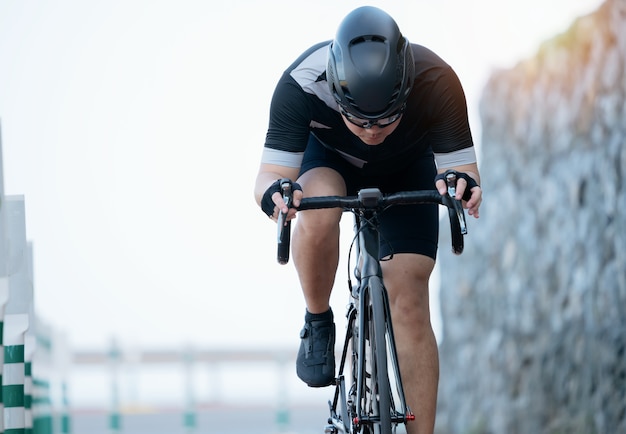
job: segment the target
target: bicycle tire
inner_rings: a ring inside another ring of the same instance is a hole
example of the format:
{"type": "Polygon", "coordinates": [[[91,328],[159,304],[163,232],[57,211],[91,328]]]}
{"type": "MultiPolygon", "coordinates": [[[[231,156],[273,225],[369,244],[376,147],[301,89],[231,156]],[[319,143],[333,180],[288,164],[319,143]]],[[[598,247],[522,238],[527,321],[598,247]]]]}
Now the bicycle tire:
{"type": "Polygon", "coordinates": [[[363,432],[367,434],[392,434],[391,409],[391,390],[387,367],[387,356],[386,317],[382,282],[376,278],[371,278],[369,287],[366,292],[368,299],[366,303],[368,319],[365,340],[370,343],[365,345],[364,361],[366,374],[364,380],[370,382],[363,387],[364,392],[362,410],[366,411],[368,416],[378,420],[376,423],[366,425],[367,427],[363,432]]]}

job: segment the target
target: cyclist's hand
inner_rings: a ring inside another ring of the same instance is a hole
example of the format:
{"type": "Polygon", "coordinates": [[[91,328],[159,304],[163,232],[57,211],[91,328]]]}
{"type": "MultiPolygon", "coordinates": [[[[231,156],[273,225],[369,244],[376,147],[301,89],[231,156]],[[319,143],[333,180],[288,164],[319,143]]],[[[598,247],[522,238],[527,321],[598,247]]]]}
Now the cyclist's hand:
{"type": "MultiPolygon", "coordinates": [[[[474,179],[468,173],[455,171],[457,177],[456,190],[456,195],[455,199],[463,201],[464,208],[468,209],[468,214],[478,218],[479,216],[479,208],[482,201],[482,189],[474,179]]],[[[438,191],[441,195],[447,194],[447,185],[445,179],[446,174],[451,171],[445,171],[447,172],[438,174],[435,179],[435,184],[438,191]]]]}
{"type": "Polygon", "coordinates": [[[291,207],[288,207],[283,198],[281,188],[281,184],[285,179],[275,181],[264,193],[261,203],[262,210],[273,220],[277,220],[279,213],[287,213],[287,222],[294,218],[297,210],[293,207],[299,206],[303,194],[301,186],[297,183],[287,179],[286,181],[291,183],[293,195],[291,207]]]}

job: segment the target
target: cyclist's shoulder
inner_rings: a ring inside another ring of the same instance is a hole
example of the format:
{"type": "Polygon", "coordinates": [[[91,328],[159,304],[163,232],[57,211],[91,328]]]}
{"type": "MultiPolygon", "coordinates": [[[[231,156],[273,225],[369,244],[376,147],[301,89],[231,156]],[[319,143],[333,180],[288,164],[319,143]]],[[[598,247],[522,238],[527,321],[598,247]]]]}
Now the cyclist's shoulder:
{"type": "Polygon", "coordinates": [[[278,83],[275,90],[273,107],[286,107],[291,112],[305,112],[309,115],[320,111],[325,112],[335,103],[327,84],[326,77],[327,53],[330,41],[323,41],[309,47],[285,70],[278,83]]]}
{"type": "Polygon", "coordinates": [[[416,65],[427,64],[445,66],[449,67],[446,61],[438,54],[433,50],[423,45],[415,43],[410,43],[414,59],[416,65]]]}
{"type": "Polygon", "coordinates": [[[325,41],[314,44],[306,49],[286,68],[283,74],[283,81],[289,77],[304,88],[308,83],[325,80],[325,72],[327,60],[327,55],[328,47],[331,41],[325,41]]]}
{"type": "Polygon", "coordinates": [[[439,55],[429,48],[425,46],[413,43],[411,43],[412,50],[414,59],[416,79],[430,79],[435,80],[440,77],[455,75],[452,67],[439,55]]]}

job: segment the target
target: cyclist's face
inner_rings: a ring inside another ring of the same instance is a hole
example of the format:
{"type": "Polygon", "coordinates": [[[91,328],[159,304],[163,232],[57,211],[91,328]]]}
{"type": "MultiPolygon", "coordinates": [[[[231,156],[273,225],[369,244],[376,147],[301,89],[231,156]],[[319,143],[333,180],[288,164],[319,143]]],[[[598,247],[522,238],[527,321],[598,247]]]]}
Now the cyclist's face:
{"type": "Polygon", "coordinates": [[[376,125],[375,125],[370,128],[362,128],[347,120],[345,116],[342,116],[343,121],[349,130],[363,141],[366,145],[378,145],[382,143],[388,135],[390,135],[396,129],[400,122],[401,118],[389,125],[382,128],[376,125]]]}

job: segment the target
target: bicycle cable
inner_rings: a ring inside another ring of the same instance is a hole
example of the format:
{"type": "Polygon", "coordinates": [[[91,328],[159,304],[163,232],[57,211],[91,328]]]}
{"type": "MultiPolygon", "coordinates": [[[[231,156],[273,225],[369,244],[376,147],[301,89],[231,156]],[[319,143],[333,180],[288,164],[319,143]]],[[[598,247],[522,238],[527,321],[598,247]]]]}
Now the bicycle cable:
{"type": "MultiPolygon", "coordinates": [[[[350,246],[348,253],[347,264],[347,271],[349,291],[352,291],[352,281],[351,262],[352,252],[355,246],[355,244],[361,231],[363,230],[363,225],[359,225],[358,229],[354,233],[350,246]]],[[[385,238],[378,227],[372,223],[371,219],[367,219],[354,210],[349,211],[356,216],[359,220],[364,219],[366,223],[375,228],[377,232],[381,238],[381,244],[385,243],[391,246],[391,244],[385,238]]],[[[392,259],[394,255],[393,250],[392,253],[386,257],[378,260],[381,261],[388,261],[392,259]]],[[[392,206],[390,205],[381,210],[380,213],[381,213],[392,206]]]]}

